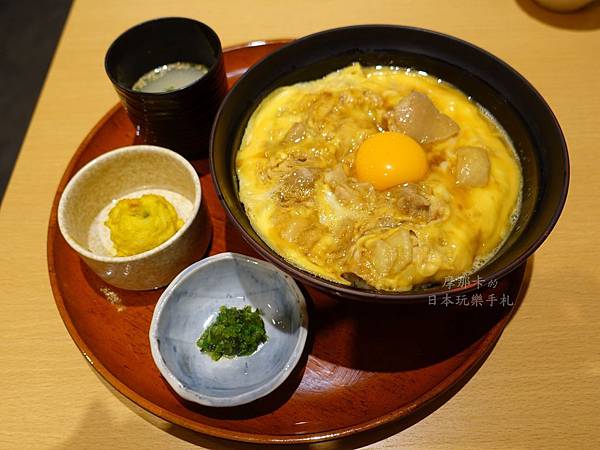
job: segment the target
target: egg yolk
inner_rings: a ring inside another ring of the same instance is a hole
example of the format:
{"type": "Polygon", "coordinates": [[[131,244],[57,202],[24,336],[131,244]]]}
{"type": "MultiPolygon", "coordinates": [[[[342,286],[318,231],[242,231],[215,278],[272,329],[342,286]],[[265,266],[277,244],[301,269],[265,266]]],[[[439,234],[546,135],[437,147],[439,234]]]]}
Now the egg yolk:
{"type": "Polygon", "coordinates": [[[428,169],[427,157],[421,145],[410,137],[398,132],[382,132],[370,136],[362,143],[357,152],[355,161],[356,175],[360,181],[369,182],[378,190],[385,190],[402,183],[419,181],[425,177],[428,169]]]}

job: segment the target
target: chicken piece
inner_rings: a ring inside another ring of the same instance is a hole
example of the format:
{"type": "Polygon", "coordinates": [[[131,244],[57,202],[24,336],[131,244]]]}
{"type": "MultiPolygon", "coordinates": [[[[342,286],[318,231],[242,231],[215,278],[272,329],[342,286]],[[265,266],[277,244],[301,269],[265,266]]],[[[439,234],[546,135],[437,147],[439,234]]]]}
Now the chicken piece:
{"type": "Polygon", "coordinates": [[[456,175],[456,179],[459,184],[465,185],[471,187],[482,187],[488,184],[490,169],[490,162],[487,150],[480,147],[462,147],[457,150],[456,175]]]}
{"type": "Polygon", "coordinates": [[[359,194],[354,190],[345,184],[341,184],[335,187],[334,192],[335,197],[339,200],[342,205],[351,205],[359,203],[361,199],[359,194]]]}
{"type": "Polygon", "coordinates": [[[315,180],[316,178],[314,173],[312,170],[305,167],[296,167],[293,171],[288,173],[281,178],[279,188],[277,195],[281,204],[286,204],[292,202],[302,202],[311,198],[313,194],[315,180]]]}
{"type": "Polygon", "coordinates": [[[302,122],[295,122],[290,128],[284,137],[284,141],[290,143],[297,144],[302,141],[305,137],[306,132],[306,128],[302,122]]]}
{"type": "Polygon", "coordinates": [[[319,240],[323,233],[323,229],[319,226],[317,217],[311,214],[296,214],[286,211],[274,217],[274,223],[279,231],[281,237],[288,242],[296,244],[305,251],[309,251],[319,240]]]}
{"type": "Polygon", "coordinates": [[[347,181],[347,177],[341,164],[337,164],[333,169],[328,171],[324,173],[323,180],[332,187],[334,188],[340,184],[345,184],[347,181]]]}
{"type": "Polygon", "coordinates": [[[396,105],[393,110],[386,113],[387,122],[389,130],[403,133],[411,137],[421,144],[427,144],[436,142],[447,139],[458,133],[459,127],[451,118],[446,115],[439,112],[429,98],[424,94],[413,91],[396,105]]]}
{"type": "Polygon", "coordinates": [[[413,245],[412,247],[411,235],[409,231],[400,227],[397,232],[387,238],[386,243],[391,247],[395,249],[396,255],[393,265],[392,270],[393,273],[397,273],[404,269],[412,260],[413,256],[412,251],[413,245]]]}
{"type": "Polygon", "coordinates": [[[369,239],[365,242],[355,247],[348,260],[347,267],[353,272],[364,278],[368,282],[372,279],[396,274],[403,270],[412,260],[412,243],[409,231],[403,228],[398,228],[394,233],[384,239],[369,239]]]}
{"type": "Polygon", "coordinates": [[[412,222],[425,223],[431,221],[431,209],[432,199],[430,195],[427,195],[424,189],[413,183],[408,183],[403,185],[394,187],[390,192],[390,196],[396,203],[397,208],[403,215],[408,216],[404,219],[412,222]]]}
{"type": "Polygon", "coordinates": [[[408,183],[401,186],[396,189],[399,197],[398,205],[400,209],[411,216],[415,216],[428,211],[430,205],[430,201],[419,188],[416,184],[408,183]]]}
{"type": "Polygon", "coordinates": [[[381,276],[386,276],[390,271],[397,255],[397,251],[384,240],[377,240],[372,243],[371,251],[372,255],[372,262],[374,270],[381,276]]]}

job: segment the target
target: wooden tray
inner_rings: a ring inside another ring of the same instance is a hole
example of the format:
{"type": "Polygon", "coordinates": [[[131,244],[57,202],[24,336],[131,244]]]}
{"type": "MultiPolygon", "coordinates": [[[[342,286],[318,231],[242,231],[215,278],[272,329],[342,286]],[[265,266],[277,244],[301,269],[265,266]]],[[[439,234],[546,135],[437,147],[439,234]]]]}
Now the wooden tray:
{"type": "MultiPolygon", "coordinates": [[[[336,299],[312,288],[303,288],[308,300],[310,321],[309,337],[303,358],[286,382],[269,396],[244,406],[222,409],[198,406],[179,398],[159,374],[150,354],[148,331],[154,306],[162,291],[130,292],[108,286],[92,273],[64,241],[57,227],[57,204],[66,183],[84,164],[106,151],[134,143],[134,129],[123,109],[118,104],[105,115],[81,144],[66,170],[55,197],[48,229],[48,262],[50,279],[57,307],[71,336],[89,363],[116,390],[144,409],[174,424],[208,435],[232,440],[261,443],[303,443],[342,438],[359,433],[365,437],[384,424],[387,435],[401,430],[433,411],[451,397],[471,376],[491,351],[515,309],[496,302],[492,308],[484,301],[482,306],[443,306],[440,298],[435,306],[401,306],[364,304],[336,299]]],[[[206,159],[193,162],[200,175],[204,197],[212,218],[213,239],[209,254],[231,251],[258,257],[227,219],[214,191],[206,159]]],[[[284,43],[259,41],[224,51],[230,85],[252,64],[284,43]]],[[[482,289],[483,299],[493,293],[498,299],[504,293],[517,300],[525,268],[521,267],[498,283],[496,289],[482,289]]],[[[370,440],[383,438],[380,430],[370,440]]]]}

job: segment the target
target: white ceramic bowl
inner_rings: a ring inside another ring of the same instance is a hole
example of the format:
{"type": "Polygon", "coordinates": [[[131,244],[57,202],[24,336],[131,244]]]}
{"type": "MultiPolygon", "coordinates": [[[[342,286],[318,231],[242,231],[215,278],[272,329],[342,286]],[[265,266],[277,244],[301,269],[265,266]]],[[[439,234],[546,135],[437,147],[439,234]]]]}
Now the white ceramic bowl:
{"type": "Polygon", "coordinates": [[[162,375],[176,392],[183,398],[203,405],[225,407],[245,404],[269,394],[284,382],[299,361],[307,339],[307,316],[305,299],[293,279],[270,264],[260,260],[233,253],[221,253],[198,262],[187,268],[174,279],[161,296],[154,311],[149,334],[152,356],[162,375]],[[248,305],[261,310],[268,339],[252,355],[233,358],[223,357],[216,362],[198,349],[196,342],[218,313],[222,305],[241,308],[248,305]]]}
{"type": "Polygon", "coordinates": [[[201,257],[207,249],[211,234],[210,220],[202,196],[199,178],[193,166],[179,154],[164,148],[148,145],[135,145],[110,151],[91,161],[76,173],[67,185],[61,197],[58,208],[58,225],[64,238],[90,268],[107,283],[123,289],[144,290],[165,286],[184,268],[201,257]],[[136,255],[120,257],[109,253],[110,236],[101,219],[116,201],[124,197],[137,197],[143,193],[159,193],[179,201],[176,207],[182,210],[181,214],[184,224],[171,238],[154,248],[136,255]]]}

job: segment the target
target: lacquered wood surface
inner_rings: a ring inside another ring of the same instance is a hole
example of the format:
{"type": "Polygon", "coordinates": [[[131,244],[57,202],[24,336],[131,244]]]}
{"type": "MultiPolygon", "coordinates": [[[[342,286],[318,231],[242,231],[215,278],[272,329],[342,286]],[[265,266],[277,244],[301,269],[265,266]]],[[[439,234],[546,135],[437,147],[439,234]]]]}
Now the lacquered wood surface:
{"type": "MultiPolygon", "coordinates": [[[[431,305],[417,307],[366,305],[332,297],[318,290],[303,288],[309,300],[309,342],[301,361],[284,385],[266,398],[238,408],[222,409],[199,407],[178,397],[161,377],[151,358],[147,334],[154,307],[162,291],[134,292],[113,288],[94,275],[64,241],[57,228],[56,211],[59,198],[66,183],[79,168],[107,150],[133,144],[134,129],[123,109],[117,106],[110,111],[91,132],[75,154],[61,181],[51,214],[48,237],[48,258],[50,278],[58,309],[72,337],[88,361],[108,383],[139,406],[164,419],[190,429],[217,437],[263,443],[288,443],[311,442],[354,435],[388,424],[401,428],[442,404],[466,381],[492,349],[513,311],[511,305],[517,298],[523,276],[523,267],[493,289],[481,286],[481,305],[471,305],[472,296],[464,297],[469,302],[461,307],[452,307],[441,298],[431,305]],[[500,304],[503,294],[508,296],[509,302],[500,304]],[[497,301],[486,301],[493,294],[497,301]]],[[[193,161],[201,178],[203,194],[213,225],[213,239],[208,254],[230,251],[257,256],[228,219],[218,200],[208,168],[208,160],[193,161]]],[[[230,85],[244,69],[281,44],[243,46],[224,53],[230,85]]]]}
{"type": "Polygon", "coordinates": [[[501,57],[529,79],[552,106],[565,133],[570,150],[572,179],[566,207],[556,229],[534,256],[529,287],[520,307],[486,362],[462,389],[443,406],[404,431],[386,428],[364,440],[342,441],[343,446],[371,445],[375,448],[600,448],[598,405],[600,401],[600,322],[597,224],[600,220],[598,197],[597,144],[600,140],[598,123],[600,66],[596,62],[600,53],[599,6],[569,17],[546,13],[527,0],[446,2],[397,0],[372,3],[350,1],[306,2],[237,1],[207,2],[169,1],[94,2],[81,0],[74,5],[0,212],[1,353],[0,378],[2,393],[0,448],[123,448],[168,449],[204,447],[240,448],[216,439],[202,438],[142,413],[145,420],[131,410],[140,410],[111,393],[85,362],[67,332],[53,300],[46,263],[46,235],[52,201],[62,175],[80,142],[117,100],[103,69],[103,55],[111,41],[126,28],[147,19],[164,15],[183,15],[203,20],[215,28],[225,46],[256,39],[295,37],[334,26],[364,23],[393,23],[426,27],[461,37],[501,57]]]}

